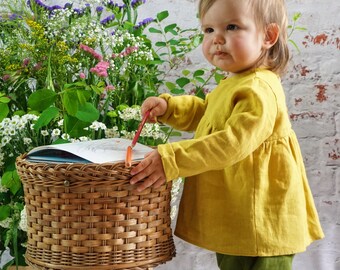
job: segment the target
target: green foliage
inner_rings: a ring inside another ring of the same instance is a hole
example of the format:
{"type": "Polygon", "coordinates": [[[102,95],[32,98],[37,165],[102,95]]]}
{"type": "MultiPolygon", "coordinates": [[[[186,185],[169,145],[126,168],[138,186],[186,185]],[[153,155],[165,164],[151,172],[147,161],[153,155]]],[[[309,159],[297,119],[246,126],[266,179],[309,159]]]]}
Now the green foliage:
{"type": "Polygon", "coordinates": [[[299,11],[298,13],[293,14],[292,21],[292,25],[291,23],[288,27],[289,32],[288,35],[288,40],[299,53],[301,51],[296,43],[292,38],[294,32],[299,31],[306,31],[307,29],[307,28],[300,26],[297,25],[299,19],[300,19],[302,15],[299,11]]]}
{"type": "MultiPolygon", "coordinates": [[[[195,49],[201,43],[201,34],[195,29],[181,29],[177,23],[168,23],[169,11],[162,11],[153,18],[139,19],[137,10],[142,1],[133,7],[131,0],[124,0],[124,6],[107,3],[103,4],[106,13],[96,11],[95,5],[81,7],[76,11],[74,6],[54,9],[37,0],[31,0],[29,7],[26,0],[3,0],[0,4],[0,178],[0,254],[8,247],[13,258],[5,267],[13,264],[26,265],[23,256],[25,251],[26,233],[20,222],[26,220],[21,217],[24,208],[23,189],[15,167],[15,160],[17,156],[28,151],[37,146],[55,143],[65,143],[73,140],[96,139],[110,136],[132,138],[141,118],[139,105],[149,96],[159,95],[159,88],[169,83],[169,74],[185,62],[187,53],[195,49]]],[[[150,145],[156,145],[167,140],[168,136],[175,136],[179,134],[164,126],[146,124],[139,142],[150,145]]],[[[183,87],[199,80],[195,77],[196,81],[186,78],[180,78],[176,81],[183,87]]]]}

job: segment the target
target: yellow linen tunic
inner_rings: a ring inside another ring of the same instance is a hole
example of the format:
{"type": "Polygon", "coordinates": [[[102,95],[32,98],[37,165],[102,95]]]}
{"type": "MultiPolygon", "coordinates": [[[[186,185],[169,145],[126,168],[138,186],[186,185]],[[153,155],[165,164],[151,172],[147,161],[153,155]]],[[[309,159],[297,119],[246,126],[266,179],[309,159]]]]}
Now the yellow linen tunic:
{"type": "Polygon", "coordinates": [[[245,256],[270,256],[299,253],[305,250],[312,241],[322,238],[323,234],[308,183],[298,142],[290,123],[281,82],[277,75],[267,70],[249,71],[224,80],[203,100],[192,96],[179,96],[173,97],[167,94],[160,95],[168,102],[168,110],[159,120],[181,130],[196,130],[194,139],[171,143],[158,146],[168,182],[180,176],[186,177],[175,233],[179,237],[195,245],[220,253],[245,256]]]}

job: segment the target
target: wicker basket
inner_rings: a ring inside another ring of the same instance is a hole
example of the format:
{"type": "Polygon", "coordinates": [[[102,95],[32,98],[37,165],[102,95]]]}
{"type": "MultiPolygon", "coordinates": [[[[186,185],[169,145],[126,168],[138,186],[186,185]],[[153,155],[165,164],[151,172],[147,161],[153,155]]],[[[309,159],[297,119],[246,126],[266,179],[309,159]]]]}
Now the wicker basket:
{"type": "Polygon", "coordinates": [[[89,269],[93,270],[120,269],[145,269],[156,266],[172,259],[175,255],[175,248],[172,236],[170,214],[171,184],[164,185],[157,189],[149,188],[142,192],[137,193],[134,186],[129,184],[130,175],[123,163],[109,164],[59,164],[33,163],[26,161],[24,155],[17,158],[16,166],[24,187],[28,224],[28,239],[26,257],[27,263],[37,269],[89,269]]]}

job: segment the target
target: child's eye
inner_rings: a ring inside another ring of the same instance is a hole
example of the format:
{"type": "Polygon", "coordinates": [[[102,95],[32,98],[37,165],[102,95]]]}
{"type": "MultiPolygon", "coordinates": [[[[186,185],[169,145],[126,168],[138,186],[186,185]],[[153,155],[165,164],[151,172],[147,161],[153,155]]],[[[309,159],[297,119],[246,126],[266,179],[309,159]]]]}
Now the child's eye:
{"type": "Polygon", "coordinates": [[[226,30],[230,31],[234,31],[239,29],[240,28],[236,25],[234,24],[230,24],[226,26],[226,30]]]}
{"type": "Polygon", "coordinates": [[[202,32],[206,33],[210,33],[214,32],[214,29],[209,27],[202,30],[204,31],[202,32]]]}

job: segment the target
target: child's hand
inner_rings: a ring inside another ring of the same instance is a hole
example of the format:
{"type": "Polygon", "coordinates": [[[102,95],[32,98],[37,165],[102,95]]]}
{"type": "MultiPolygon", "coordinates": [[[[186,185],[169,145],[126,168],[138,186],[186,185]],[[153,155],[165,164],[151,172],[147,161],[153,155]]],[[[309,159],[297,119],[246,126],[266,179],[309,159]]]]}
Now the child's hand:
{"type": "Polygon", "coordinates": [[[141,111],[142,115],[144,115],[146,111],[150,110],[150,114],[148,120],[149,122],[153,122],[153,123],[157,122],[157,117],[160,116],[164,115],[167,109],[167,103],[164,99],[157,97],[148,97],[143,103],[141,107],[141,111]]]}
{"type": "Polygon", "coordinates": [[[147,188],[151,186],[155,188],[159,187],[166,182],[166,178],[162,162],[161,157],[157,150],[155,150],[145,155],[145,158],[135,167],[131,171],[131,175],[133,176],[130,181],[131,184],[135,184],[141,181],[144,181],[137,187],[137,191],[140,192],[147,188]]]}

